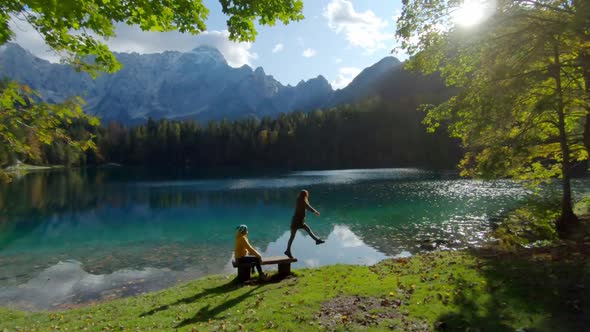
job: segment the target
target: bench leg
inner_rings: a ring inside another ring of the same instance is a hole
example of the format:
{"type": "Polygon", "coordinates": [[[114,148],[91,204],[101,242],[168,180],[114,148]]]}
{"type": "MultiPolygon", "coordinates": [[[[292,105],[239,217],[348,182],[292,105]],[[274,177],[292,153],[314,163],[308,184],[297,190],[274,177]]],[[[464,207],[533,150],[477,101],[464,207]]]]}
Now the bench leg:
{"type": "Polygon", "coordinates": [[[291,274],[291,263],[281,263],[283,264],[278,264],[278,272],[279,276],[284,277],[285,277],[291,274]]]}
{"type": "Polygon", "coordinates": [[[243,282],[250,280],[251,272],[251,268],[248,266],[239,266],[238,269],[238,279],[243,282]]]}

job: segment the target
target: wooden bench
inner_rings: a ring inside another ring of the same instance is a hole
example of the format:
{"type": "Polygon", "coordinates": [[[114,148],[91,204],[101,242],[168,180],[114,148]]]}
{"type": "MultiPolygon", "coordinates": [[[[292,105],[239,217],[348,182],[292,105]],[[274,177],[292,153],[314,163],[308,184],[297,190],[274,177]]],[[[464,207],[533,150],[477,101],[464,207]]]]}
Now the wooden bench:
{"type": "MultiPolygon", "coordinates": [[[[285,277],[291,274],[291,263],[297,262],[297,258],[290,258],[287,256],[274,256],[270,257],[262,257],[261,265],[269,265],[278,264],[278,275],[281,277],[285,277]]],[[[253,263],[239,263],[233,259],[232,261],[233,267],[238,269],[238,279],[243,282],[249,280],[251,275],[251,269],[256,265],[253,263]]]]}

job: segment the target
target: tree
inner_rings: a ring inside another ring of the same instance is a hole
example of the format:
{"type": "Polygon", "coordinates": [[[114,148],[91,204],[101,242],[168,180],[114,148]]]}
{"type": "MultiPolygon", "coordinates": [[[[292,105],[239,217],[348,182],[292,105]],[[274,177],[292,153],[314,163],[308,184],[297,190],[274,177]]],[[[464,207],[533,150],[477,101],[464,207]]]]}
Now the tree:
{"type": "MultiPolygon", "coordinates": [[[[63,56],[63,61],[72,65],[78,70],[88,72],[94,77],[100,72],[116,72],[121,66],[102,39],[107,39],[115,36],[115,24],[120,23],[139,26],[143,31],[170,31],[175,30],[185,33],[198,34],[206,29],[205,21],[209,12],[200,0],[132,0],[128,1],[114,0],[2,0],[0,4],[0,45],[10,41],[14,34],[9,23],[13,20],[25,20],[40,34],[49,47],[63,56]]],[[[32,132],[43,144],[50,144],[55,138],[71,142],[74,147],[88,148],[93,146],[73,141],[63,129],[63,125],[77,118],[85,118],[91,123],[96,123],[96,119],[83,115],[81,99],[75,98],[62,104],[51,105],[46,103],[35,104],[41,98],[26,86],[10,83],[2,86],[0,117],[0,140],[3,144],[0,154],[8,159],[14,154],[25,154],[33,157],[35,151],[27,142],[23,132],[32,132]]],[[[303,5],[301,0],[254,1],[249,0],[220,0],[223,13],[229,17],[227,21],[230,39],[241,41],[254,41],[256,34],[255,23],[272,26],[278,21],[285,24],[302,18],[303,5]]],[[[7,178],[1,167],[3,163],[0,160],[0,178],[7,178]]]]}
{"type": "MultiPolygon", "coordinates": [[[[40,153],[39,143],[50,145],[56,141],[64,141],[77,151],[82,151],[95,146],[92,137],[86,140],[74,139],[68,134],[64,125],[71,124],[74,119],[83,119],[93,126],[97,126],[100,122],[96,118],[86,116],[82,110],[83,102],[80,98],[73,98],[61,104],[50,104],[37,101],[38,97],[29,87],[13,82],[5,82],[0,85],[0,145],[7,156],[16,154],[33,159],[37,159],[40,153]]],[[[0,159],[0,180],[4,181],[10,178],[2,171],[2,167],[9,163],[11,158],[0,159]]]]}
{"type": "Polygon", "coordinates": [[[436,106],[424,106],[428,113],[425,122],[431,131],[446,123],[452,136],[461,138],[466,153],[460,165],[464,175],[494,178],[507,176],[527,180],[542,180],[558,176],[562,178],[562,206],[557,225],[559,230],[564,230],[577,220],[572,210],[570,176],[572,162],[588,159],[588,150],[584,148],[583,140],[588,110],[588,95],[584,88],[583,67],[579,56],[588,50],[588,43],[583,42],[588,33],[588,19],[580,19],[581,2],[561,0],[500,0],[488,19],[477,27],[463,28],[453,23],[453,12],[459,9],[461,2],[441,0],[415,0],[405,2],[403,11],[398,23],[397,35],[402,39],[402,47],[412,55],[407,67],[427,72],[440,72],[447,84],[458,88],[458,93],[443,104],[436,106]]]}
{"type": "MultiPolygon", "coordinates": [[[[107,39],[116,36],[115,23],[122,23],[139,26],[143,31],[179,31],[185,33],[198,34],[206,29],[205,21],[209,12],[200,0],[154,0],[150,1],[136,0],[126,1],[112,0],[3,0],[0,6],[0,45],[10,40],[13,35],[9,25],[10,19],[19,19],[27,21],[43,38],[52,49],[59,52],[65,52],[65,61],[72,64],[77,68],[95,74],[100,71],[113,72],[121,67],[108,47],[99,38],[107,39]],[[87,62],[91,58],[93,63],[87,62]]],[[[285,24],[303,18],[302,11],[303,5],[301,0],[256,1],[246,0],[220,0],[223,13],[229,16],[227,23],[231,39],[241,41],[254,41],[256,34],[255,23],[272,26],[278,21],[285,24]]]]}

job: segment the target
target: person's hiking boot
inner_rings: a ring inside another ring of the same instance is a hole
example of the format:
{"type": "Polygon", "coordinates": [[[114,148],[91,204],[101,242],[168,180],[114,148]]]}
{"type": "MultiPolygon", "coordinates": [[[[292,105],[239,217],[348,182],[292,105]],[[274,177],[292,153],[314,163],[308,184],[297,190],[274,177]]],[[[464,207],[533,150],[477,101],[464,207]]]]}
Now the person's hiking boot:
{"type": "Polygon", "coordinates": [[[320,239],[319,239],[317,240],[316,241],[316,245],[322,244],[326,242],[325,241],[320,239]]]}
{"type": "Polygon", "coordinates": [[[290,251],[285,251],[284,254],[290,258],[294,258],[293,257],[290,251]]]}

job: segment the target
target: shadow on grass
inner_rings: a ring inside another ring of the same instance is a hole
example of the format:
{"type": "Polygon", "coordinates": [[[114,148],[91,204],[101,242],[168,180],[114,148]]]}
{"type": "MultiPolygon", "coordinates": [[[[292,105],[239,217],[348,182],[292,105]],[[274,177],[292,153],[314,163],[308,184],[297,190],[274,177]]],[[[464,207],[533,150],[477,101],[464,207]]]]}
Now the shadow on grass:
{"type": "MultiPolygon", "coordinates": [[[[245,293],[211,308],[209,304],[200,309],[193,317],[184,320],[175,326],[176,329],[199,322],[206,322],[212,319],[221,319],[224,317],[218,317],[218,315],[238,304],[252,295],[257,290],[268,284],[277,283],[284,279],[284,278],[277,275],[274,275],[269,278],[264,280],[253,279],[248,283],[252,286],[256,286],[245,293]]],[[[237,285],[242,285],[235,278],[233,282],[237,285]]]]}
{"type": "Polygon", "coordinates": [[[205,289],[201,292],[192,296],[184,298],[172,303],[160,306],[151,310],[147,312],[142,313],[139,317],[150,316],[159,312],[167,310],[171,307],[183,304],[189,304],[195,302],[200,299],[207,296],[212,295],[217,295],[232,291],[238,289],[242,286],[237,279],[230,280],[230,282],[213,288],[205,289]]]}
{"type": "Polygon", "coordinates": [[[235,298],[229,300],[212,308],[211,309],[209,304],[202,308],[192,317],[184,320],[175,326],[174,328],[180,328],[192,324],[199,322],[205,322],[211,319],[219,318],[218,315],[236,305],[252,295],[252,293],[262,287],[262,284],[235,298]]]}
{"type": "MultiPolygon", "coordinates": [[[[268,284],[277,283],[285,279],[279,275],[274,275],[265,280],[251,279],[247,284],[254,287],[245,293],[239,296],[222,303],[212,308],[208,305],[200,309],[193,317],[184,320],[174,327],[178,328],[195,323],[200,322],[208,321],[217,317],[218,315],[234,306],[251,296],[253,292],[268,284]]],[[[241,288],[245,285],[236,278],[227,283],[213,288],[205,289],[201,292],[191,296],[180,299],[172,303],[160,306],[139,315],[141,317],[150,316],[169,309],[172,307],[183,304],[190,304],[209,296],[215,296],[231,292],[241,288]]]]}
{"type": "Polygon", "coordinates": [[[439,317],[437,325],[440,330],[451,331],[474,329],[485,331],[512,331],[516,328],[525,331],[587,331],[590,325],[590,243],[571,243],[567,245],[548,248],[524,249],[513,252],[498,251],[489,249],[476,249],[469,252],[476,258],[475,268],[486,280],[486,295],[482,296],[472,289],[477,285],[470,285],[468,281],[458,278],[452,281],[454,288],[458,291],[453,299],[459,310],[439,317]]]}

